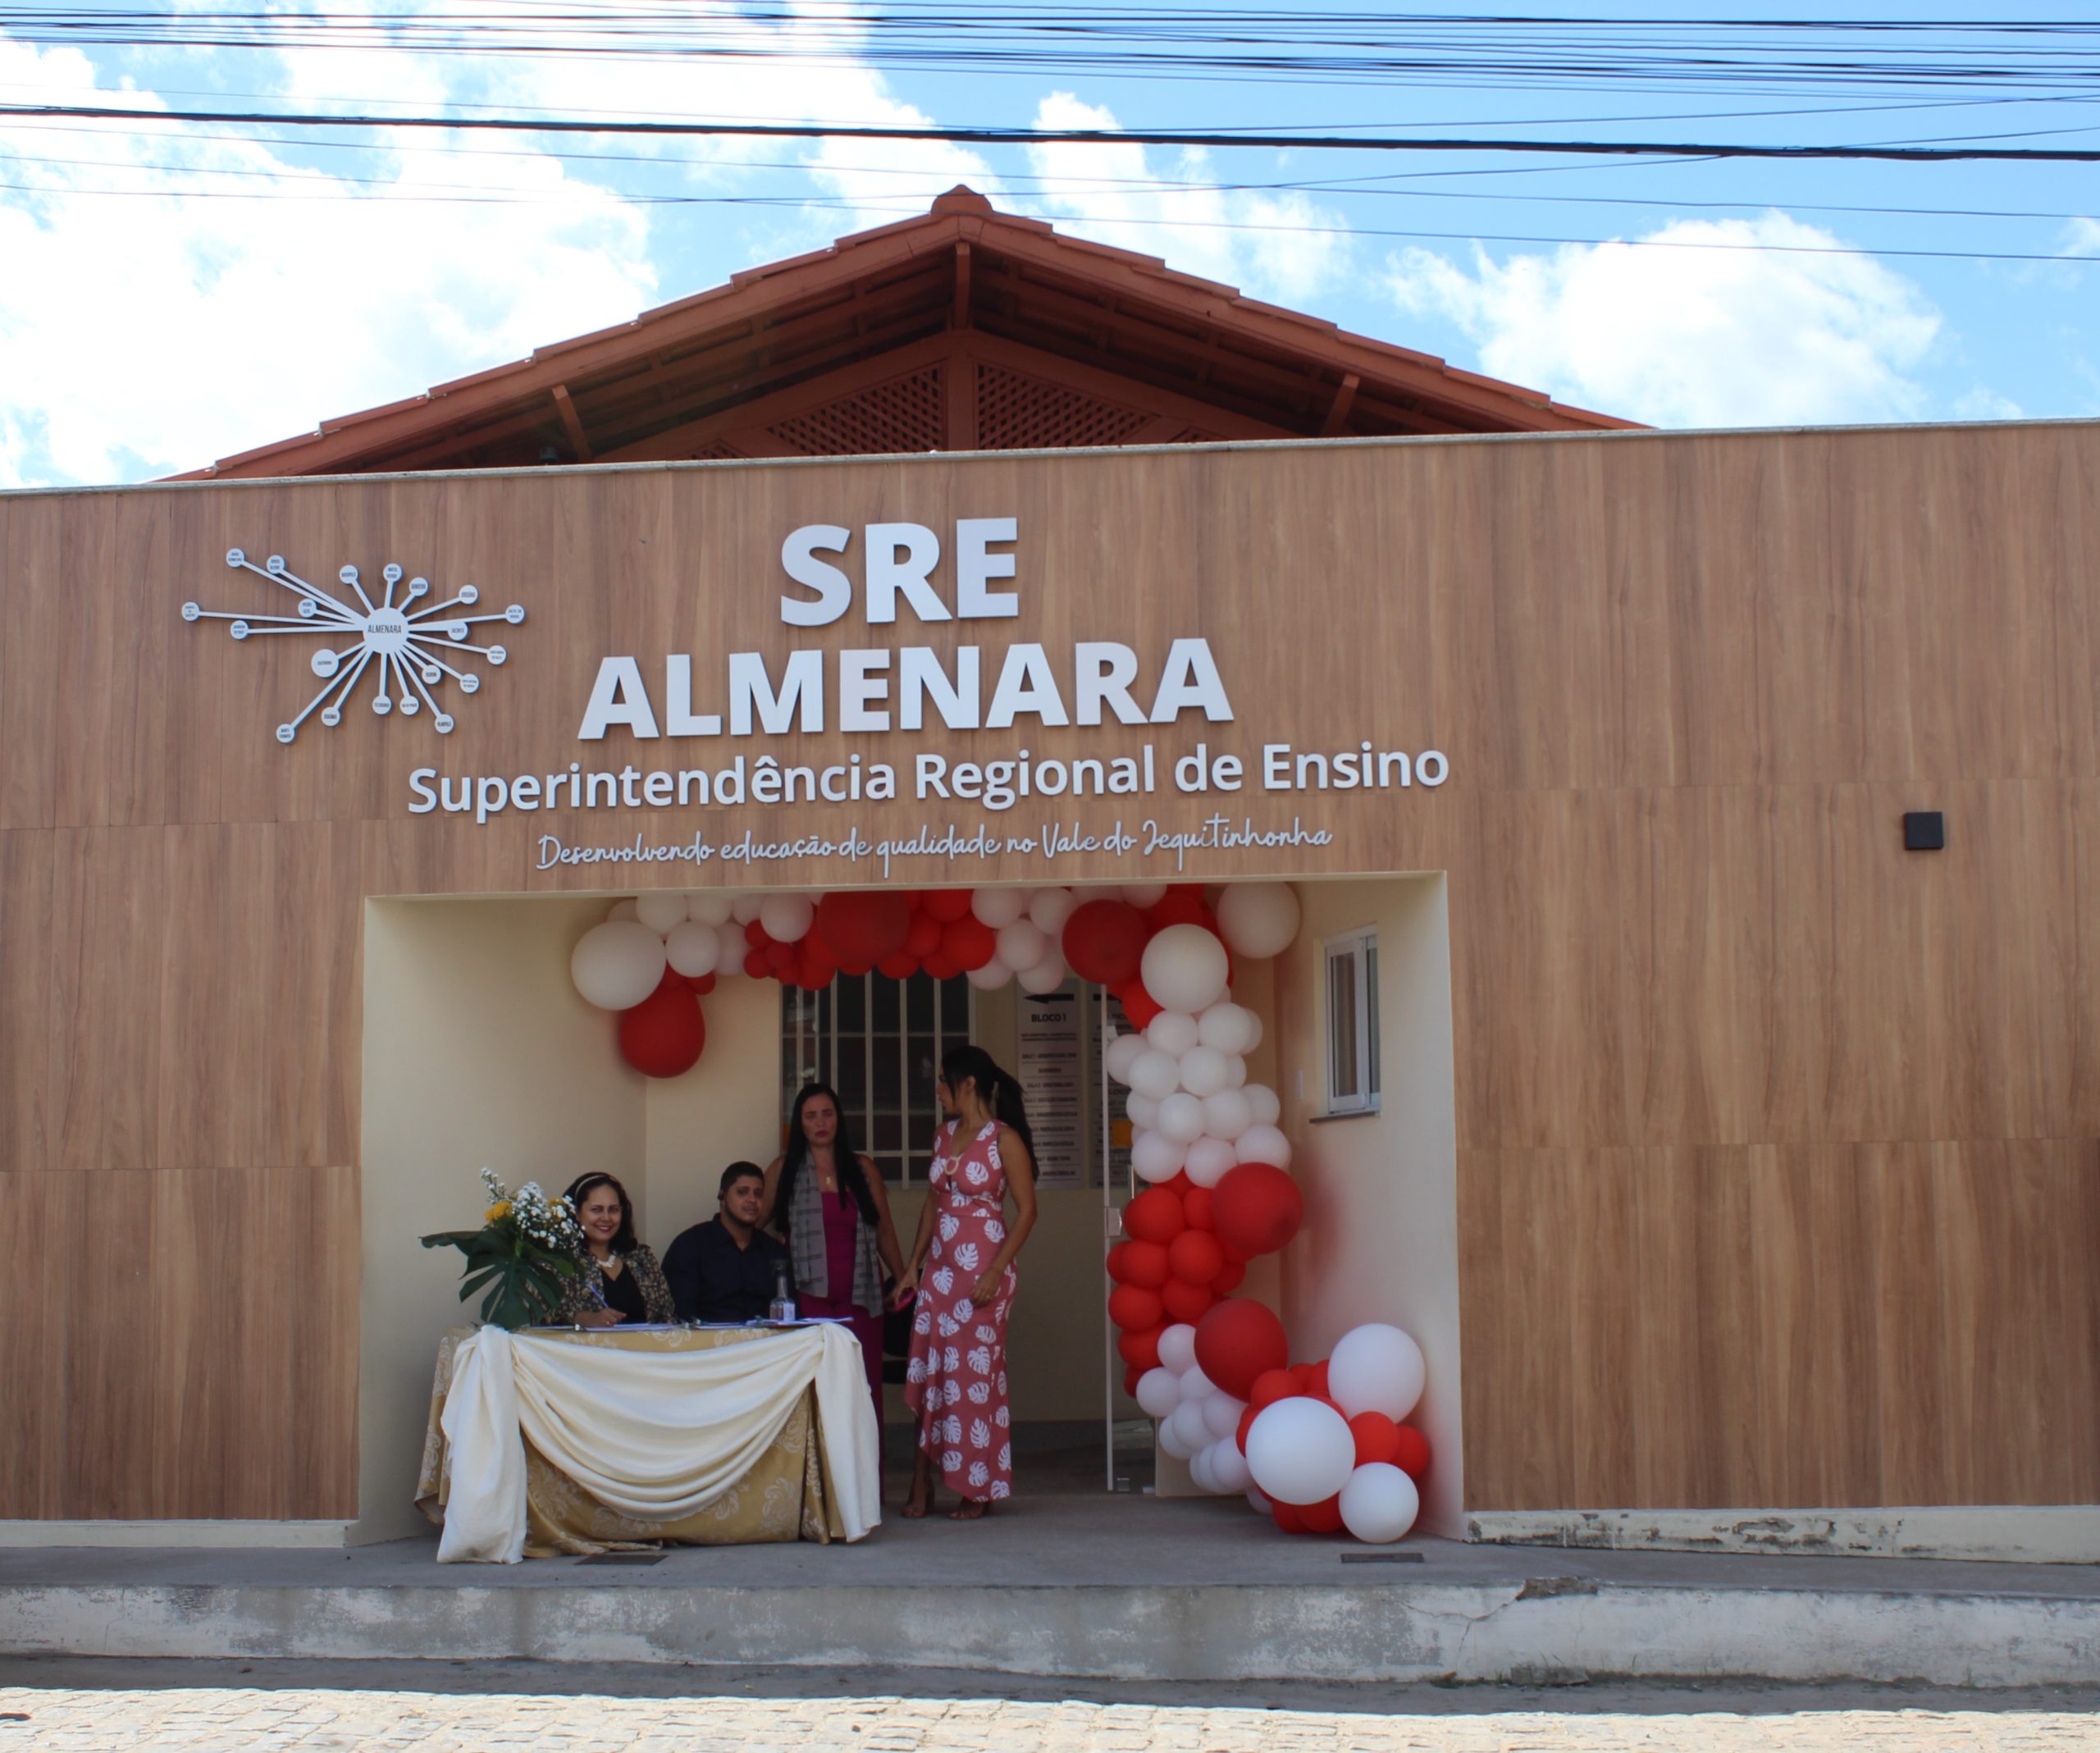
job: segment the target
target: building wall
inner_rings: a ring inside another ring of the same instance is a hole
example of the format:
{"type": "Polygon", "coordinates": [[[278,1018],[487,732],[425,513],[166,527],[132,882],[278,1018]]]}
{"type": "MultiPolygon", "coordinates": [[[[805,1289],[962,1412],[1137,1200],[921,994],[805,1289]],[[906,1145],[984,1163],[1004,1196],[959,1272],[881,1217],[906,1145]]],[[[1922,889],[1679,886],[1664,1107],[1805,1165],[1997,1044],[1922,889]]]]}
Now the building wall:
{"type": "MultiPolygon", "coordinates": [[[[913,629],[930,643],[1123,637],[1156,664],[1171,637],[1208,636],[1239,710],[1236,722],[1057,733],[1066,754],[1154,743],[1163,772],[1195,746],[1441,748],[1451,778],[1436,791],[1234,799],[1267,827],[1299,815],[1326,844],[1158,856],[1005,852],[956,869],[907,861],[899,882],[1445,873],[1449,934],[1468,1504],[1473,1509],[2100,1501],[2100,900],[2098,427],[2070,425],[1831,432],[1426,441],[244,483],[0,496],[0,1150],[20,1220],[0,1249],[0,1398],[25,1412],[0,1484],[0,1516],[330,1517],[354,1509],[359,1168],[366,1161],[362,940],[370,897],[596,891],[603,870],[536,866],[540,833],[609,843],[733,824],[619,811],[472,820],[409,814],[408,769],[505,774],[565,769],[599,655],[841,647],[870,637],[861,621],[792,634],[774,610],[781,535],[801,523],[1016,514],[1024,531],[1024,619],[913,629]],[[506,668],[444,739],[399,714],[276,745],[271,725],[312,692],[303,651],[182,623],[178,605],[249,605],[221,558],[234,546],[284,552],[312,575],[390,557],[530,607],[506,668]],[[90,1237],[105,1289],[82,1298],[46,1242],[90,1237]],[[1901,811],[1945,810],[1947,851],[1904,853],[1901,811]]],[[[870,873],[816,854],[701,877],[818,888],[870,873]]],[[[1165,791],[1138,801],[1167,829],[1195,829],[1221,801],[1165,791]]],[[[863,833],[911,833],[928,813],[907,797],[853,813],[863,833]]],[[[1005,754],[1042,737],[985,731],[944,738],[956,759],[1005,754]]],[[[746,810],[733,825],[785,839],[813,819],[805,807],[746,810]]],[[[783,758],[833,758],[848,745],[836,733],[776,739],[783,758]]],[[[1092,799],[1056,815],[1098,830],[1137,804],[1092,799]]]]}

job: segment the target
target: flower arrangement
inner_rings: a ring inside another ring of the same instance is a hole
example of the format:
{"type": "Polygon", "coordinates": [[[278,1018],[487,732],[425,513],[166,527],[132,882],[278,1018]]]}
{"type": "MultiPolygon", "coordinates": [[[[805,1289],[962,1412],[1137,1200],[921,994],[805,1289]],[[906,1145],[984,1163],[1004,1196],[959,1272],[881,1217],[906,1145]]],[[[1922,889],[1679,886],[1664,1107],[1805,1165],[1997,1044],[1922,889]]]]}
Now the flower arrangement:
{"type": "Polygon", "coordinates": [[[457,1247],[465,1258],[460,1298],[463,1302],[486,1289],[480,1316],[485,1322],[513,1330],[550,1321],[563,1304],[568,1281],[577,1276],[583,1235],[565,1198],[547,1195],[536,1182],[527,1182],[513,1193],[485,1166],[480,1175],[489,1203],[480,1230],[436,1233],[419,1238],[425,1248],[457,1247]]]}

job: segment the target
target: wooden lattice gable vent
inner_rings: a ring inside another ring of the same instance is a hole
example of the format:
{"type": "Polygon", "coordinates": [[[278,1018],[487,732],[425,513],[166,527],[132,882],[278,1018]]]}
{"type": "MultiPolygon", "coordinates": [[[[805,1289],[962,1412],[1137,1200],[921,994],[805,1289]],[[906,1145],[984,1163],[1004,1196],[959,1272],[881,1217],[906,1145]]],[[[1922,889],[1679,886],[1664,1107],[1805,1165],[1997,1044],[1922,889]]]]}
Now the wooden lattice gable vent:
{"type": "Polygon", "coordinates": [[[841,455],[923,453],[943,448],[944,441],[943,367],[934,363],[868,387],[838,400],[781,422],[769,428],[778,439],[802,454],[841,455]]]}
{"type": "Polygon", "coordinates": [[[1107,401],[1073,388],[988,363],[979,363],[976,380],[976,410],[979,447],[988,450],[1092,447],[1117,445],[1151,420],[1149,413],[1107,401]]]}

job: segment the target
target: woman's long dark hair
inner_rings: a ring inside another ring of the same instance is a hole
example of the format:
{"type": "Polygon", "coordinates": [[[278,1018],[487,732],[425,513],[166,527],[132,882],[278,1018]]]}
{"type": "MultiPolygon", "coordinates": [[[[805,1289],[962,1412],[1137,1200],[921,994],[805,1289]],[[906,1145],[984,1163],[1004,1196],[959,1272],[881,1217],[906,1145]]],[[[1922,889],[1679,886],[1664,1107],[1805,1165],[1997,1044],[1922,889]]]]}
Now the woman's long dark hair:
{"type": "Polygon", "coordinates": [[[792,1227],[795,1187],[801,1171],[812,1155],[802,1121],[803,1107],[811,1098],[821,1095],[830,1098],[839,1119],[833,1147],[840,1187],[850,1194],[864,1221],[872,1228],[878,1221],[874,1201],[849,1129],[845,1107],[833,1087],[814,1081],[801,1087],[792,1105],[788,1139],[773,1206],[772,1221],[783,1235],[792,1227]]]}
{"type": "Polygon", "coordinates": [[[964,1079],[974,1080],[979,1098],[996,1121],[1016,1132],[1028,1149],[1032,1161],[1034,1154],[1032,1132],[1025,1113],[1024,1090],[1017,1079],[998,1066],[984,1049],[973,1043],[958,1043],[948,1048],[941,1057],[942,1078],[952,1093],[964,1079]]]}
{"type": "MultiPolygon", "coordinates": [[[[564,1193],[573,1217],[579,1222],[582,1199],[600,1185],[609,1186],[619,1199],[621,1210],[621,1224],[610,1245],[614,1251],[623,1255],[634,1252],[639,1244],[633,1225],[633,1204],[621,1182],[610,1174],[593,1171],[578,1177],[564,1193]]],[[[587,1242],[582,1245],[587,1250],[587,1242]]]]}

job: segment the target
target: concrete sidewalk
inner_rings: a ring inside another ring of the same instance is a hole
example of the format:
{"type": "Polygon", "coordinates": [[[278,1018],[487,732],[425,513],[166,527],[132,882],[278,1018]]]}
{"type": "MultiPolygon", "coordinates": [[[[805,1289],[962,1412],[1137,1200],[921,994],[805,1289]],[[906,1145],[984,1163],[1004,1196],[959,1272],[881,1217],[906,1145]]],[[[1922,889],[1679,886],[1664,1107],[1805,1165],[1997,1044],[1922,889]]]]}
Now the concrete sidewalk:
{"type": "Polygon", "coordinates": [[[1992,1687],[2100,1684],[2100,1573],[2086,1567],[1543,1550],[1417,1541],[1395,1550],[1281,1536],[1236,1503],[1094,1495],[1020,1499],[975,1525],[891,1520],[861,1545],[676,1549],[641,1565],[558,1559],[509,1567],[436,1565],[434,1537],[339,1551],[16,1550],[0,1552],[0,1654],[145,1657],[603,1661],[939,1669],[1164,1682],[1226,1679],[1559,1683],[1608,1676],[1906,1682],[1992,1687]]]}

